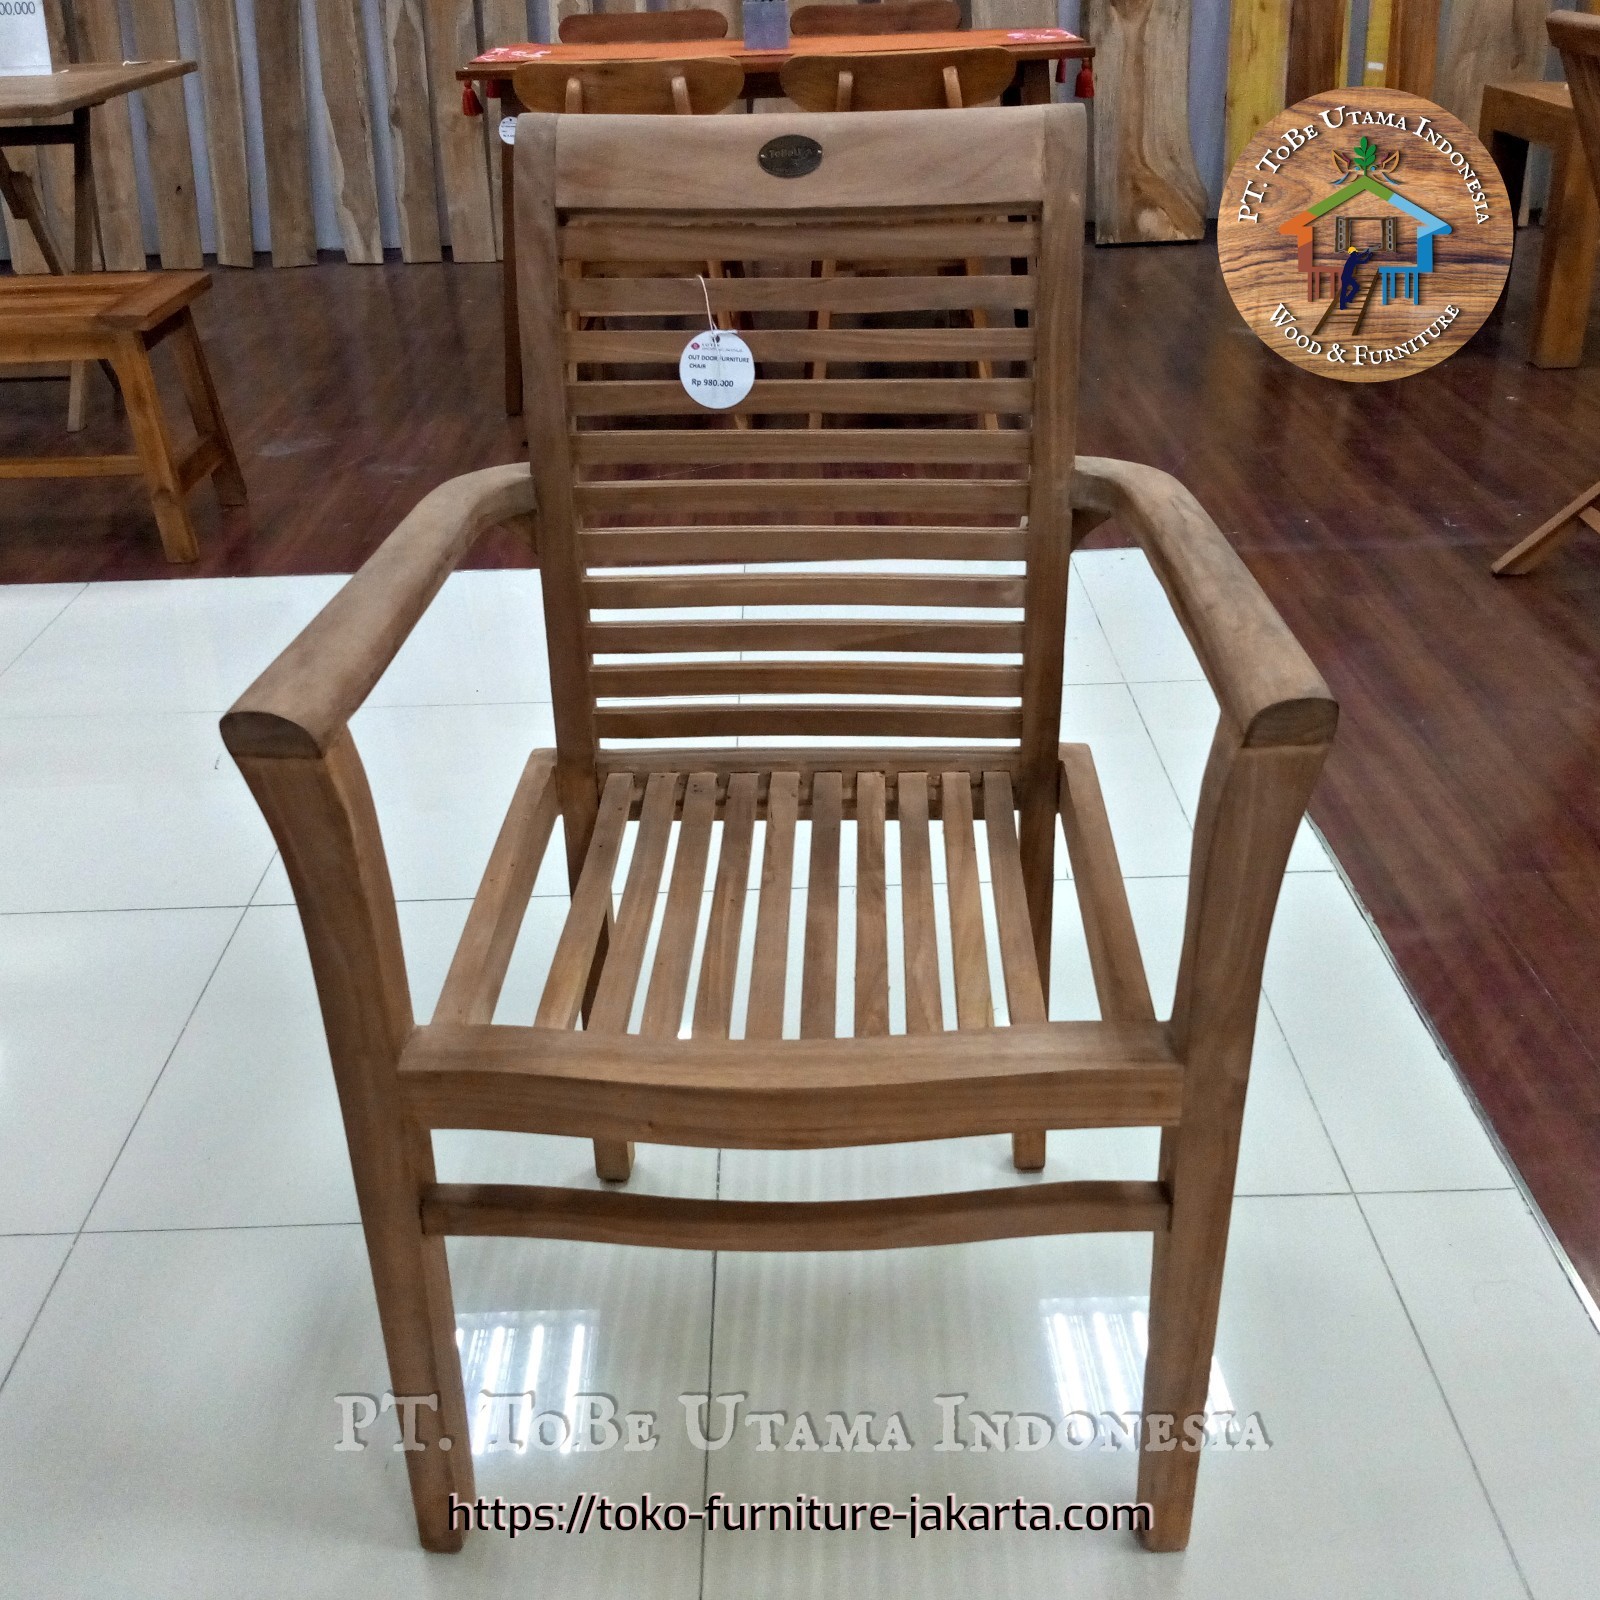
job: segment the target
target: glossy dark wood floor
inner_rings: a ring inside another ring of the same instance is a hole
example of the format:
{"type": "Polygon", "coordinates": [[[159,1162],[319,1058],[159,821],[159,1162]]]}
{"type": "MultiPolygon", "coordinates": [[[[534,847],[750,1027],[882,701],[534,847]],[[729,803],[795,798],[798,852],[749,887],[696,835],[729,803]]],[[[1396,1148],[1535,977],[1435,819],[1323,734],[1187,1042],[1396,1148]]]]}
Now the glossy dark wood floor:
{"type": "MultiPolygon", "coordinates": [[[[1082,450],[1151,462],[1180,474],[1215,515],[1327,675],[1346,713],[1313,813],[1588,1285],[1600,1293],[1600,536],[1579,538],[1533,578],[1492,580],[1488,561],[1600,474],[1600,328],[1589,366],[1541,373],[1521,361],[1536,233],[1523,236],[1507,315],[1441,368],[1402,382],[1362,388],[1312,379],[1282,363],[1247,332],[1226,301],[1210,244],[1090,251],[1082,450]]],[[[0,582],[343,571],[356,565],[425,489],[456,472],[515,458],[515,434],[501,412],[495,269],[326,265],[298,271],[221,272],[201,320],[253,497],[249,510],[221,515],[201,490],[202,563],[180,572],[166,566],[137,488],[119,483],[0,484],[0,582]]],[[[0,385],[0,450],[57,450],[64,385],[0,385]]],[[[117,418],[101,390],[90,440],[116,438],[117,418]]],[[[475,558],[488,563],[522,559],[511,539],[490,539],[475,558]]]]}

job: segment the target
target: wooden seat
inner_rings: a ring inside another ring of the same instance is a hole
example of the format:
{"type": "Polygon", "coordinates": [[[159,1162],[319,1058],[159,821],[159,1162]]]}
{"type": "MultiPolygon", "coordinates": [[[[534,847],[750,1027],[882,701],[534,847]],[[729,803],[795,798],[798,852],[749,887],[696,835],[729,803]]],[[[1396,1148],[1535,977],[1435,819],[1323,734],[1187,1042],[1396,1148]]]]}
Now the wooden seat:
{"type": "Polygon", "coordinates": [[[186,504],[189,492],[205,477],[214,475],[219,498],[224,507],[245,504],[245,488],[190,307],[211,285],[205,272],[149,272],[13,278],[0,283],[0,364],[105,361],[113,368],[125,403],[137,453],[0,458],[0,478],[143,476],[149,489],[165,554],[174,563],[198,559],[198,544],[186,504]],[[180,376],[197,435],[195,443],[180,455],[174,448],[149,358],[153,348],[172,337],[180,376]]]}
{"type": "Polygon", "coordinates": [[[728,21],[720,12],[707,8],[688,8],[672,10],[605,13],[577,13],[560,18],[557,35],[562,43],[651,43],[719,39],[727,37],[728,21]]]}
{"type": "MultiPolygon", "coordinates": [[[[1485,89],[1483,123],[1486,143],[1504,167],[1505,140],[1491,137],[1498,129],[1522,139],[1549,136],[1557,151],[1550,178],[1549,199],[1562,239],[1552,238],[1548,219],[1541,255],[1536,323],[1541,323],[1550,303],[1562,298],[1567,305],[1565,346],[1572,359],[1549,364],[1574,364],[1581,358],[1600,224],[1594,175],[1600,172],[1600,16],[1560,11],[1546,19],[1550,38],[1561,54],[1568,85],[1518,85],[1529,92],[1525,102],[1511,102],[1494,86],[1485,89]],[[1582,149],[1578,149],[1564,120],[1568,96],[1582,149]]],[[[1581,527],[1600,532],[1600,483],[1596,483],[1503,553],[1491,566],[1497,576],[1529,574],[1581,527]]],[[[1514,211],[1520,185],[1508,181],[1514,211]]],[[[1559,334],[1553,353],[1562,354],[1559,334]]]]}
{"type": "Polygon", "coordinates": [[[883,34],[949,32],[962,28],[961,10],[954,0],[881,0],[875,4],[816,4],[800,6],[793,11],[790,22],[791,35],[800,37],[826,35],[862,36],[883,34]]]}
{"type": "MultiPolygon", "coordinates": [[[[706,1249],[866,1249],[1074,1231],[1149,1231],[1155,1240],[1143,1409],[1182,1425],[1204,1411],[1262,962],[1286,858],[1337,721],[1329,692],[1219,531],[1177,483],[1150,469],[1073,455],[1086,132],[1078,106],[995,111],[658,119],[525,117],[514,148],[531,462],[460,477],[432,493],[224,718],[223,734],[279,841],[307,936],[344,1117],[395,1393],[437,1395],[406,1458],[422,1543],[450,1551],[465,1537],[449,1498],[474,1495],[463,1391],[444,1238],[492,1234],[706,1249]],[[431,1019],[415,1022],[383,844],[349,723],[444,580],[486,528],[536,526],[557,745],[529,755],[431,1019]],[[1069,552],[1108,515],[1140,540],[1222,706],[1197,815],[1185,938],[1170,1019],[1155,1015],[1090,752],[1059,743],[1069,552]],[[430,1133],[460,1126],[588,1138],[602,1177],[626,1180],[636,1142],[779,1150],[1010,1134],[1018,1167],[1044,1165],[1047,1129],[1159,1126],[1160,1160],[1117,1181],[1065,1180],[890,1200],[742,1204],[622,1192],[437,1182],[430,1133]],[[675,372],[711,309],[743,315],[758,369],[743,433],[709,426],[675,372]],[[535,1010],[500,1018],[500,995],[533,885],[559,820],[572,896],[535,1010]],[[1066,838],[1100,1018],[1048,1020],[1055,847],[1066,838]],[[799,176],[768,174],[760,158],[772,139],[815,141],[821,159],[799,176]],[[706,283],[646,269],[713,256],[763,268],[706,283]],[[873,364],[880,376],[819,382],[788,375],[814,358],[873,364]],[[921,273],[917,263],[951,257],[1005,263],[970,279],[921,273]],[[888,274],[814,276],[817,259],[897,263],[888,274]],[[935,314],[977,304],[998,314],[993,327],[941,326],[935,314]],[[872,312],[870,327],[804,327],[816,310],[872,312]],[[567,277],[568,264],[641,264],[633,275],[567,277]],[[823,433],[798,424],[819,407],[841,424],[823,433]]],[[[1187,1541],[1199,1456],[1156,1446],[1140,1454],[1137,1496],[1153,1508],[1147,1544],[1173,1550],[1187,1541]]]]}

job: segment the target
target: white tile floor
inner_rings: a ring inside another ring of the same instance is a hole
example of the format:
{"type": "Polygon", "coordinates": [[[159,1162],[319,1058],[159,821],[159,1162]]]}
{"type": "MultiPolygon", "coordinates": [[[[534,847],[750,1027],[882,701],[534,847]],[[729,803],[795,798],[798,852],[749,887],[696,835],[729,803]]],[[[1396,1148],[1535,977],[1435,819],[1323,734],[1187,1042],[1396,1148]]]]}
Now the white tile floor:
{"type": "MultiPolygon", "coordinates": [[[[336,1393],[382,1393],[386,1381],[348,1171],[303,945],[271,840],[216,737],[215,718],[338,583],[277,579],[0,588],[0,1597],[237,1597],[806,1594],[986,1591],[1279,1600],[1589,1596],[1600,1564],[1600,1336],[1321,843],[1308,828],[1295,847],[1266,975],[1216,1373],[1235,1407],[1260,1414],[1270,1450],[1207,1455],[1190,1552],[1152,1557],[1123,1535],[949,1534],[618,1534],[519,1540],[480,1534],[454,1559],[419,1553],[388,1418],[365,1453],[339,1453],[336,1393]]],[[[1124,1238],[1073,1238],[871,1256],[717,1257],[486,1240],[452,1248],[470,1386],[603,1393],[661,1418],[656,1451],[485,1451],[479,1488],[519,1499],[570,1500],[580,1491],[698,1502],[710,1489],[743,1497],[1129,1499],[1135,1481],[1129,1452],[937,1453],[936,1393],[966,1392],[977,1409],[1062,1415],[1079,1392],[1134,1394],[1148,1247],[1124,1238]],[[876,1455],[756,1452],[752,1428],[712,1455],[691,1447],[677,1396],[709,1387],[765,1410],[903,1412],[915,1449],[876,1455]]],[[[384,819],[421,1014],[430,1006],[524,751],[551,736],[536,576],[473,572],[454,577],[356,725],[384,819]]],[[[1094,743],[1158,1003],[1171,997],[1193,809],[1214,704],[1141,556],[1080,555],[1069,633],[1065,731],[1094,743]]],[[[783,1157],[643,1148],[636,1184],[663,1193],[756,1197],[881,1194],[1015,1181],[1003,1139],[783,1157]]],[[[460,1134],[438,1139],[443,1176],[593,1184],[587,1148],[571,1141],[460,1134]]],[[[1051,1170],[1083,1177],[1147,1174],[1154,1137],[1114,1132],[1052,1136],[1051,1170]]],[[[503,1007],[526,1012],[560,917],[557,883],[541,881],[503,1007]]],[[[1052,1005],[1059,1015],[1093,1014],[1087,962],[1063,885],[1052,1005]]]]}

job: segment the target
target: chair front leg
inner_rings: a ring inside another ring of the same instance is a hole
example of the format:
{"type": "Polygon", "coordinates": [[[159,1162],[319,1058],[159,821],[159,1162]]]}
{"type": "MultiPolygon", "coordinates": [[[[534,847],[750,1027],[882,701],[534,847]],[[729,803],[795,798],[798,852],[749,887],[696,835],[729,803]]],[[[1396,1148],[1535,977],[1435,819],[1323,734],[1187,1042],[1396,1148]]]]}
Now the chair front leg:
{"type": "Polygon", "coordinates": [[[1138,1495],[1152,1507],[1152,1523],[1143,1540],[1152,1550],[1183,1550],[1189,1537],[1200,1452],[1184,1447],[1187,1420],[1205,1416],[1242,1123],[1267,941],[1289,851],[1325,756],[1327,744],[1250,748],[1224,717],[1219,724],[1202,789],[1195,832],[1185,935],[1171,1025],[1174,1049],[1186,1069],[1182,1121],[1162,1134],[1159,1175],[1171,1202],[1170,1226],[1154,1240],[1138,1495]]]}
{"type": "Polygon", "coordinates": [[[322,757],[238,757],[239,765],[275,836],[295,892],[320,1001],[348,1144],[394,1395],[415,1397],[415,1440],[404,1442],[420,1542],[433,1551],[458,1550],[464,1533],[452,1526],[449,1497],[474,1498],[470,1440],[444,1239],[422,1232],[421,1205],[424,1189],[435,1180],[430,1135],[404,1112],[396,1080],[400,1054],[414,1026],[392,887],[366,776],[348,730],[340,730],[322,757]]]}

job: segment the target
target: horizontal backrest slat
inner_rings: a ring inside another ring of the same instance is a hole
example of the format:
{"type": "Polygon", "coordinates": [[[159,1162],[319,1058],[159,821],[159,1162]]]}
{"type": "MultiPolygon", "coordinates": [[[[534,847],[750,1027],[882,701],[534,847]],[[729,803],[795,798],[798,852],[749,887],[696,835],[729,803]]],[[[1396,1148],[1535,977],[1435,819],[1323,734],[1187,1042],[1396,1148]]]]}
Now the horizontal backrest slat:
{"type": "Polygon", "coordinates": [[[758,528],[679,527],[584,530],[579,539],[580,556],[587,567],[662,565],[688,566],[729,562],[877,560],[1018,561],[1025,557],[1024,531],[1015,527],[987,528],[841,525],[837,526],[775,526],[758,528]]]}
{"type": "Polygon", "coordinates": [[[597,697],[614,699],[742,694],[801,694],[943,696],[958,698],[1015,698],[1022,690],[1021,667],[995,664],[899,663],[843,661],[714,661],[595,666],[590,674],[597,697]]]}
{"type": "Polygon", "coordinates": [[[562,260],[640,262],[678,262],[699,257],[757,262],[836,260],[906,261],[955,260],[989,257],[1025,258],[1038,254],[1040,233],[1034,221],[916,221],[880,224],[808,222],[685,225],[681,223],[618,222],[607,219],[574,222],[563,230],[560,249],[562,260]]]}
{"type": "Polygon", "coordinates": [[[881,607],[992,607],[1020,609],[1025,596],[1022,577],[905,577],[812,573],[769,575],[694,575],[663,577],[589,577],[584,589],[591,607],[601,610],[649,607],[853,605],[881,607]]]}
{"type": "MultiPolygon", "coordinates": [[[[807,414],[817,412],[857,415],[953,415],[973,412],[1023,416],[1032,409],[1032,382],[1019,379],[953,379],[938,382],[900,379],[866,380],[815,379],[761,380],[740,407],[741,415],[807,414]]],[[[703,416],[706,409],[677,382],[618,381],[580,382],[569,386],[569,406],[573,416],[703,416]]]]}
{"type": "MultiPolygon", "coordinates": [[[[980,360],[1025,360],[1032,356],[1032,341],[1027,329],[997,327],[959,328],[908,328],[740,329],[740,335],[758,361],[791,362],[830,360],[857,362],[966,362],[980,360]]],[[[600,364],[657,362],[676,368],[690,333],[690,329],[584,329],[569,331],[564,339],[567,356],[573,361],[600,364]]]]}
{"type": "Polygon", "coordinates": [[[857,429],[762,428],[735,431],[720,427],[689,429],[614,428],[585,430],[572,435],[572,460],[579,466],[697,464],[715,465],[888,463],[925,464],[1026,464],[1030,450],[1030,438],[1024,430],[951,427],[930,428],[877,427],[857,429]]]}
{"type": "Polygon", "coordinates": [[[1028,505],[1028,485],[1019,480],[943,479],[804,479],[766,477],[762,478],[643,482],[631,481],[580,484],[574,489],[575,504],[581,515],[603,518],[657,516],[674,522],[692,513],[714,514],[723,521],[763,514],[780,515],[831,512],[866,514],[898,513],[928,519],[942,514],[963,519],[979,516],[1022,516],[1028,505]]]}
{"type": "Polygon", "coordinates": [[[603,706],[594,713],[598,736],[610,739],[656,739],[706,737],[843,737],[873,735],[888,737],[1017,739],[1021,729],[1021,709],[883,703],[864,705],[691,705],[615,709],[603,706]]]}
{"type": "Polygon", "coordinates": [[[594,655],[636,653],[698,653],[736,651],[790,652],[800,650],[905,653],[1020,654],[1023,636],[1022,623],[937,621],[903,622],[884,620],[762,620],[689,622],[592,622],[587,630],[594,655]]]}
{"type": "Polygon", "coordinates": [[[562,280],[559,288],[563,309],[591,316],[652,316],[673,315],[705,317],[708,298],[712,312],[811,311],[873,313],[972,310],[1005,313],[1034,306],[1035,279],[1005,272],[955,276],[901,277],[725,277],[701,278],[590,277],[562,280]]]}

